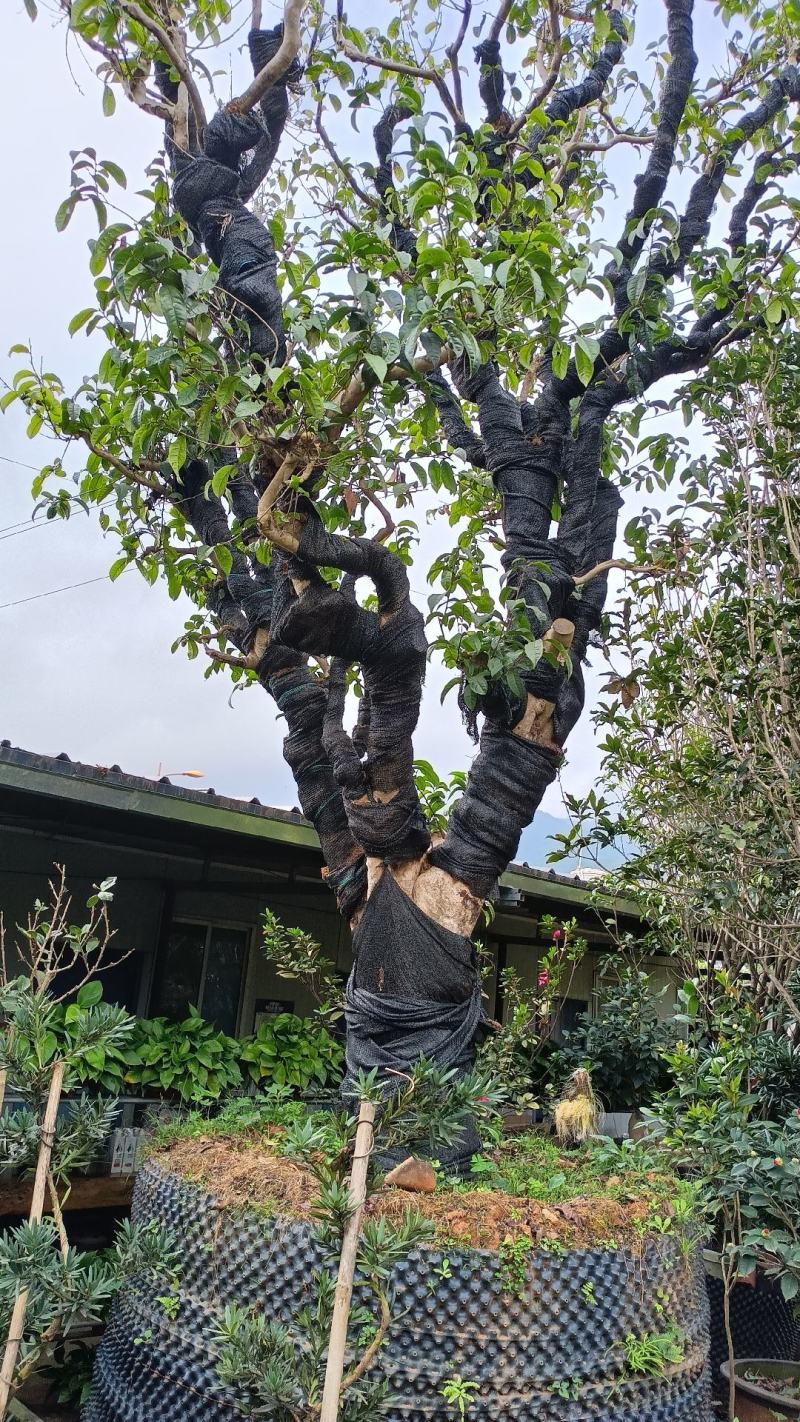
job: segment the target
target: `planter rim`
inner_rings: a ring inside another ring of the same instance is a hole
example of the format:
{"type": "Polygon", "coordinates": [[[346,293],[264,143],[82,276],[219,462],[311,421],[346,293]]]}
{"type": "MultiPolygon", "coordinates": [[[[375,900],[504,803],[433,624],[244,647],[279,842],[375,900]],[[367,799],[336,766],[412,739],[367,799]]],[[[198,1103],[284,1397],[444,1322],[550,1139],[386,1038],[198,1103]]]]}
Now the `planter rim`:
{"type": "MultiPolygon", "coordinates": [[[[786,1417],[800,1417],[800,1398],[789,1398],[760,1387],[755,1383],[741,1376],[741,1370],[748,1368],[758,1369],[768,1376],[800,1380],[800,1362],[758,1358],[734,1358],[734,1379],[736,1387],[747,1397],[764,1404],[773,1410],[780,1408],[786,1417]]],[[[727,1360],[721,1364],[720,1372],[727,1383],[730,1379],[730,1366],[727,1360]]]]}

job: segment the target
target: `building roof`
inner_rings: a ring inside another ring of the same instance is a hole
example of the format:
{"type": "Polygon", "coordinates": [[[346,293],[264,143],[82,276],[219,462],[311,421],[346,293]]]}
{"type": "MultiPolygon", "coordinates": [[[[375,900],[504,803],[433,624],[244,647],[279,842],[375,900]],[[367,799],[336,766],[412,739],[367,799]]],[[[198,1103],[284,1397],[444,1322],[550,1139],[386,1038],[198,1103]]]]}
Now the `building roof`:
{"type": "MultiPolygon", "coordinates": [[[[218,794],[212,789],[201,790],[172,784],[168,778],[155,779],[129,774],[116,764],[107,767],[74,761],[64,752],[54,756],[37,754],[11,745],[7,739],[0,742],[0,787],[103,809],[122,810],[164,821],[220,831],[314,851],[319,849],[319,841],[313,826],[301,813],[264,805],[255,797],[247,801],[218,794]]],[[[542,898],[571,901],[577,904],[597,904],[597,889],[581,877],[514,863],[501,878],[502,886],[542,898]]],[[[612,904],[620,912],[638,917],[636,905],[617,899],[612,904]]]]}

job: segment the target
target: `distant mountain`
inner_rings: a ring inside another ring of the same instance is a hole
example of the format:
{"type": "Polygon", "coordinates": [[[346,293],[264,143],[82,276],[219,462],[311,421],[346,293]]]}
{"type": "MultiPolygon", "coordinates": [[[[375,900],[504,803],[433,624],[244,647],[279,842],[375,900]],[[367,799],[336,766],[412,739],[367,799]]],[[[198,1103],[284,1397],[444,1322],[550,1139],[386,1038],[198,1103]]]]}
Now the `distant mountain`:
{"type": "Polygon", "coordinates": [[[581,867],[593,867],[612,868],[621,862],[623,856],[615,851],[606,851],[599,867],[594,859],[583,858],[581,864],[575,855],[551,864],[547,858],[558,846],[551,837],[556,834],[566,834],[570,828],[570,821],[565,817],[558,817],[540,811],[533,822],[523,833],[517,857],[518,861],[527,863],[530,867],[552,869],[557,873],[568,874],[581,867]]]}

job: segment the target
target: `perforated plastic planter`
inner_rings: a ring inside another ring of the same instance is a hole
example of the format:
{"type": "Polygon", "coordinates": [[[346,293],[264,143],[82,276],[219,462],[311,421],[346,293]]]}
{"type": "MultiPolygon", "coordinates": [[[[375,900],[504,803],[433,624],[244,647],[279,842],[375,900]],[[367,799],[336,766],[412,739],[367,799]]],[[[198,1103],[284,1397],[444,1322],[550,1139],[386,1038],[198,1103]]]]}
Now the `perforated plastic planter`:
{"type": "MultiPolygon", "coordinates": [[[[708,1378],[708,1306],[701,1259],[685,1259],[674,1239],[665,1236],[645,1241],[640,1252],[596,1249],[530,1253],[522,1298],[509,1291],[509,1272],[489,1250],[448,1250],[449,1278],[435,1273],[442,1254],[422,1250],[400,1266],[393,1277],[397,1316],[379,1362],[397,1399],[387,1416],[394,1422],[452,1422],[456,1414],[441,1395],[442,1385],[455,1374],[479,1384],[467,1411],[468,1422],[703,1422],[710,1417],[708,1378]],[[684,1333],[683,1360],[655,1378],[632,1374],[626,1365],[626,1337],[662,1334],[669,1319],[684,1333]]],[[[168,1318],[154,1296],[160,1289],[139,1284],[120,1297],[100,1349],[85,1422],[233,1422],[245,1415],[234,1392],[220,1387],[210,1355],[213,1325],[225,1304],[259,1305],[288,1320],[305,1302],[309,1275],[320,1257],[306,1225],[218,1209],[213,1198],[151,1161],[137,1176],[134,1219],[172,1226],[184,1245],[178,1317],[168,1318]]]]}

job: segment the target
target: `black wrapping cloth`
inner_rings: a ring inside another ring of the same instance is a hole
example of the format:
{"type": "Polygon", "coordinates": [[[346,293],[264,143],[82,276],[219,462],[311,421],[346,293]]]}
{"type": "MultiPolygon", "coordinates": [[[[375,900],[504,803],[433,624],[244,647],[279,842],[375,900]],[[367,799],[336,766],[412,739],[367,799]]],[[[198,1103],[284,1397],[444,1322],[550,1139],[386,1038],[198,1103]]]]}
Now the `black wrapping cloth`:
{"type": "Polygon", "coordinates": [[[406,895],[387,869],[371,894],[353,937],[354,963],[346,992],[347,1064],[349,1078],[361,1069],[406,1071],[423,1057],[445,1068],[470,1069],[476,1047],[484,1034],[485,1016],[482,1005],[476,953],[472,941],[437,924],[406,895]]]}

